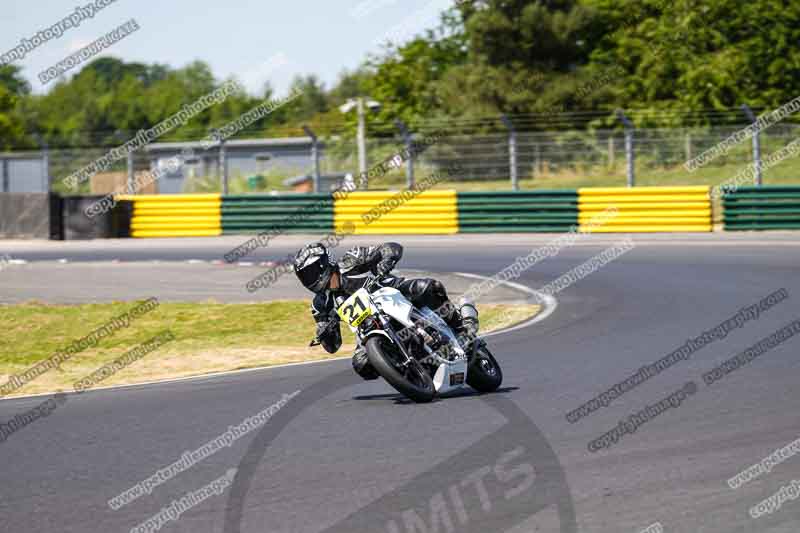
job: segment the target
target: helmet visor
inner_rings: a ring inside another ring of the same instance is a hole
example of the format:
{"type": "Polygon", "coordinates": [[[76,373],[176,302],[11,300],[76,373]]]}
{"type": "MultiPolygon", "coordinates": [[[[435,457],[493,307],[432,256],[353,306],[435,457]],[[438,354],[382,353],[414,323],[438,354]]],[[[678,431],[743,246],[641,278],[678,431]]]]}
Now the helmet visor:
{"type": "Polygon", "coordinates": [[[307,288],[315,291],[324,288],[319,286],[327,273],[329,266],[320,256],[309,259],[300,269],[297,270],[297,275],[303,285],[307,288]]]}

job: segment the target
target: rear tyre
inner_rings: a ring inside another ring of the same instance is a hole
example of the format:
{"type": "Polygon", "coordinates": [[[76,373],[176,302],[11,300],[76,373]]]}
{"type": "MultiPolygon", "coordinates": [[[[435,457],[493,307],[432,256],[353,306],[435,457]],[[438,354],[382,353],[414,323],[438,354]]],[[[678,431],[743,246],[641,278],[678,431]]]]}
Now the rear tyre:
{"type": "Polygon", "coordinates": [[[477,347],[476,352],[469,365],[467,375],[467,384],[478,391],[486,393],[493,392],[498,389],[502,382],[503,376],[501,368],[491,353],[485,345],[483,344],[477,347]]]}
{"type": "Polygon", "coordinates": [[[401,365],[405,358],[395,344],[387,338],[381,335],[377,335],[368,339],[365,346],[370,362],[377,372],[393,387],[398,391],[415,402],[420,403],[430,402],[435,394],[433,380],[418,361],[413,360],[406,366],[401,365]]]}

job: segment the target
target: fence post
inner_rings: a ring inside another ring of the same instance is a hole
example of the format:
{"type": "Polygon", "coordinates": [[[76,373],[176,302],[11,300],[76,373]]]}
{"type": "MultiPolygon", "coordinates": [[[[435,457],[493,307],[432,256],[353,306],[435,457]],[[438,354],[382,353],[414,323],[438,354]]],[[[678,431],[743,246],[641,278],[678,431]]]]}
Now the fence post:
{"type": "Polygon", "coordinates": [[[219,155],[219,161],[220,173],[222,181],[222,191],[223,195],[228,195],[229,190],[228,183],[228,170],[227,161],[226,146],[226,142],[223,138],[220,142],[219,155]]]}
{"type": "Polygon", "coordinates": [[[7,158],[0,159],[2,163],[2,192],[10,192],[9,173],[9,162],[7,158]]]}
{"type": "Polygon", "coordinates": [[[414,187],[414,160],[415,154],[413,150],[412,138],[411,134],[406,125],[402,120],[398,119],[394,122],[403,137],[405,148],[409,155],[406,162],[406,185],[409,190],[414,187]]]}
{"type": "Polygon", "coordinates": [[[607,140],[608,146],[608,167],[613,169],[615,162],[615,144],[613,135],[612,131],[607,140]]]}
{"type": "Polygon", "coordinates": [[[634,126],[632,123],[624,113],[623,109],[617,109],[617,118],[622,122],[625,128],[625,146],[627,166],[627,187],[634,187],[635,183],[634,152],[633,138],[634,126]]]}
{"type": "Polygon", "coordinates": [[[134,157],[132,151],[128,151],[127,156],[127,185],[126,194],[134,194],[134,157]]]}
{"type": "Polygon", "coordinates": [[[41,147],[41,162],[42,166],[41,179],[43,192],[50,192],[49,160],[49,147],[47,142],[41,134],[37,133],[33,133],[32,136],[41,147]]]}
{"type": "Polygon", "coordinates": [[[46,140],[43,143],[43,160],[44,182],[45,188],[44,192],[50,192],[51,187],[52,183],[51,177],[49,169],[50,165],[49,146],[46,140]]]}
{"type": "Polygon", "coordinates": [[[691,133],[687,132],[685,136],[685,156],[687,161],[689,161],[693,158],[692,143],[691,133]]]}
{"type": "Polygon", "coordinates": [[[311,155],[313,166],[313,192],[317,194],[320,190],[320,159],[318,145],[318,138],[314,133],[307,125],[303,125],[302,127],[305,132],[312,140],[311,149],[311,155]]]}
{"type": "MultiPolygon", "coordinates": [[[[756,132],[752,137],[753,157],[755,169],[755,185],[760,187],[762,184],[762,169],[760,147],[760,133],[757,129],[756,132]]],[[[745,103],[741,107],[744,113],[753,125],[756,125],[757,119],[751,109],[745,103]]]]}
{"type": "Polygon", "coordinates": [[[512,123],[506,115],[502,115],[501,120],[509,131],[509,144],[510,174],[512,189],[516,191],[519,190],[517,167],[516,135],[516,131],[512,123]]]}

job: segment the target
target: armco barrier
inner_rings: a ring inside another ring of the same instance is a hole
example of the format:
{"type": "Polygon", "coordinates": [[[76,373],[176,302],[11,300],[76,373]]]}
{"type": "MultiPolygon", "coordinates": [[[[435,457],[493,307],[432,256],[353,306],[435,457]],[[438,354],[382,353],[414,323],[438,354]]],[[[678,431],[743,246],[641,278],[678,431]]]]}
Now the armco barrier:
{"type": "Polygon", "coordinates": [[[456,192],[452,190],[427,190],[414,195],[407,191],[404,197],[402,191],[375,191],[353,192],[346,197],[335,201],[334,212],[334,226],[341,229],[345,222],[353,222],[355,229],[354,234],[446,234],[457,233],[459,229],[456,192]]]}
{"type": "Polygon", "coordinates": [[[221,195],[216,194],[168,195],[116,195],[115,200],[132,201],[133,209],[130,225],[130,237],[170,237],[193,236],[216,236],[222,234],[221,217],[221,195]]]}
{"type": "Polygon", "coordinates": [[[333,200],[331,194],[283,194],[277,195],[259,194],[225,196],[222,200],[222,234],[239,234],[256,233],[273,229],[282,232],[301,232],[308,233],[333,231],[333,200]]]}
{"type": "Polygon", "coordinates": [[[466,192],[458,193],[458,209],[459,231],[467,233],[522,232],[567,232],[578,223],[578,196],[576,190],[542,190],[538,191],[466,192]]]}
{"type": "Polygon", "coordinates": [[[712,232],[712,209],[710,197],[710,186],[688,186],[684,187],[587,188],[578,189],[579,220],[582,231],[601,232],[712,232]],[[601,226],[590,228],[586,225],[592,217],[612,206],[618,208],[618,214],[601,226]]]}
{"type": "Polygon", "coordinates": [[[723,193],[724,216],[724,227],[725,231],[800,229],[800,186],[770,186],[750,187],[739,187],[736,191],[723,193]]]}

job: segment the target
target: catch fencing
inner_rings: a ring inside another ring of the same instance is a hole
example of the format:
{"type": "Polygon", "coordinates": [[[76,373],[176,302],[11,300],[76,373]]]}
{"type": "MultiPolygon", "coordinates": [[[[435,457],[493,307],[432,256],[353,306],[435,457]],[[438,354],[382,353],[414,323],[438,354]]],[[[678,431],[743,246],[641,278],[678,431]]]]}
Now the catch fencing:
{"type": "MultiPolygon", "coordinates": [[[[743,115],[724,125],[696,127],[654,127],[661,122],[685,123],[686,117],[661,114],[655,119],[629,111],[635,127],[629,154],[626,150],[625,132],[602,115],[586,115],[584,124],[574,124],[580,118],[568,113],[544,117],[509,117],[514,129],[506,129],[497,116],[470,122],[452,118],[415,124],[407,140],[393,126],[370,121],[364,156],[368,166],[400,153],[409,141],[421,141],[429,131],[444,131],[445,135],[386,174],[367,183],[370,189],[405,186],[437,170],[457,162],[464,170],[451,180],[469,183],[475,190],[541,187],[544,181],[546,188],[625,185],[628,154],[632,157],[636,185],[661,185],[666,178],[686,185],[722,182],[739,169],[753,165],[754,155],[750,140],[735,143],[695,173],[686,169],[684,164],[724,142],[749,124],[743,115]]],[[[197,145],[196,155],[184,167],[156,184],[161,192],[223,192],[230,178],[229,192],[262,192],[268,190],[288,190],[292,178],[312,175],[317,167],[323,175],[359,174],[359,146],[353,133],[332,125],[320,139],[316,157],[310,137],[270,139],[241,137],[226,143],[225,148],[216,147],[200,150],[200,138],[152,144],[109,166],[81,190],[98,194],[111,192],[106,183],[133,180],[134,173],[159,168],[159,163],[180,154],[182,146],[197,145]],[[248,179],[257,175],[265,178],[252,188],[248,179]]],[[[45,146],[39,151],[19,151],[0,155],[0,173],[6,185],[4,192],[34,192],[52,189],[64,192],[63,179],[108,152],[110,148],[132,137],[137,132],[119,132],[100,147],[96,136],[87,133],[61,143],[74,146],[45,146]]],[[[765,158],[800,137],[800,126],[790,117],[760,132],[760,151],[765,158]]],[[[798,165],[788,160],[781,168],[763,168],[765,184],[798,165]]]]}

